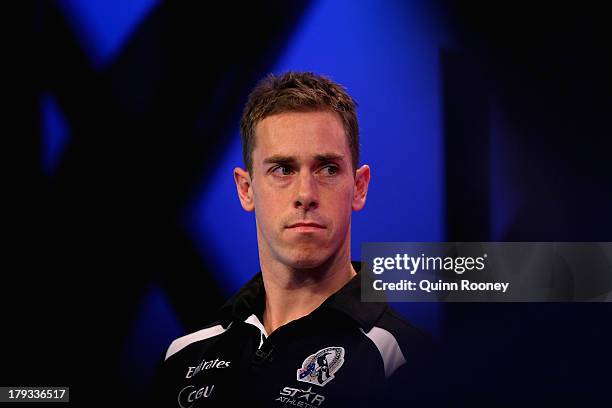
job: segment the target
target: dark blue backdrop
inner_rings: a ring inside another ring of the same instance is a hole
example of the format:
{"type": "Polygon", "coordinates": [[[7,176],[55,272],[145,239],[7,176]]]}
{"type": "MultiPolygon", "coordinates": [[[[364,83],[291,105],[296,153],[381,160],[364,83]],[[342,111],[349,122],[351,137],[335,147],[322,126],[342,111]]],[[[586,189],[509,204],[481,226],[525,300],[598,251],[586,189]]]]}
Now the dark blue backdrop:
{"type": "MultiPolygon", "coordinates": [[[[16,351],[2,369],[2,384],[70,384],[74,401],[90,400],[101,378],[127,400],[139,398],[149,385],[155,365],[171,339],[203,325],[228,296],[258,270],[254,218],[240,209],[230,171],[241,163],[237,124],[248,91],[267,71],[316,70],[344,84],[359,103],[363,158],[372,168],[372,182],[366,209],[353,217],[353,259],[359,259],[361,241],[604,241],[610,239],[611,167],[609,28],[601,11],[576,5],[477,5],[461,2],[300,1],[237,5],[190,2],[65,0],[36,2],[31,11],[35,38],[35,74],[28,80],[23,137],[12,168],[18,181],[8,200],[14,207],[7,215],[15,267],[7,274],[5,320],[18,334],[6,340],[5,348],[16,351]],[[47,318],[27,323],[43,309],[47,318]]],[[[399,311],[443,344],[459,397],[572,399],[605,398],[604,377],[597,373],[610,359],[610,307],[606,304],[471,305],[397,304],[399,311]]]]}

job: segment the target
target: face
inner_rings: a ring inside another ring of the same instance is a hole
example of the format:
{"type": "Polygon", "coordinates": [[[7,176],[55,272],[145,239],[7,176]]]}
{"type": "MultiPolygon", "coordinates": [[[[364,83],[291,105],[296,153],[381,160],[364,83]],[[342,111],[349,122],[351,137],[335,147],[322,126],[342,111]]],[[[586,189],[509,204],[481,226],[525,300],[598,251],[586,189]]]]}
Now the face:
{"type": "Polygon", "coordinates": [[[235,169],[234,174],[242,207],[248,211],[255,211],[259,250],[262,262],[277,262],[296,269],[315,268],[334,257],[345,255],[350,261],[350,224],[352,211],[357,211],[364,207],[369,179],[369,167],[363,166],[355,172],[352,168],[351,153],[340,117],[335,113],[327,111],[290,112],[273,115],[262,120],[255,128],[255,148],[252,153],[253,170],[251,174],[242,169],[235,169]]]}

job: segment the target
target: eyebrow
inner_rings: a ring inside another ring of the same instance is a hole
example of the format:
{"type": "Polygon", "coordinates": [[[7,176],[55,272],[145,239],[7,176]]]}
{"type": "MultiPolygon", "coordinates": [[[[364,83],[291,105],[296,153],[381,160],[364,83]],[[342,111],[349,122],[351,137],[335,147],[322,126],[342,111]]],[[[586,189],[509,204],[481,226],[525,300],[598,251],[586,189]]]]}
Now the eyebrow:
{"type": "MultiPolygon", "coordinates": [[[[285,164],[289,164],[297,162],[297,158],[294,156],[277,155],[273,155],[263,160],[263,164],[276,164],[280,163],[285,164]]],[[[341,161],[344,159],[344,156],[339,154],[333,153],[325,153],[323,154],[318,154],[314,156],[315,160],[322,163],[328,162],[341,161]]]]}

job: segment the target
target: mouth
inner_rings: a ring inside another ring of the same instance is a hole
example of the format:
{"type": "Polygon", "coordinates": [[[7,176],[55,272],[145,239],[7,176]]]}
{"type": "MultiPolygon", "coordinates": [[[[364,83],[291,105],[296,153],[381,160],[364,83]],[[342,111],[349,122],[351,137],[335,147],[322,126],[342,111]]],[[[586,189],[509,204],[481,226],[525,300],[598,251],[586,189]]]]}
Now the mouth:
{"type": "Polygon", "coordinates": [[[286,228],[293,231],[302,232],[314,232],[324,230],[325,228],[323,225],[311,222],[300,222],[289,225],[286,228]]]}

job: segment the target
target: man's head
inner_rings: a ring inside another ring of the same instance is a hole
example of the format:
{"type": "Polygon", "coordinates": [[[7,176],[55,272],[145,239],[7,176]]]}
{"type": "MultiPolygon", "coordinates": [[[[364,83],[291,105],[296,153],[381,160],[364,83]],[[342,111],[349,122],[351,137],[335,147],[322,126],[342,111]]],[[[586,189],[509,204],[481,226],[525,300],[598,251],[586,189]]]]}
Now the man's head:
{"type": "Polygon", "coordinates": [[[356,112],[357,104],[344,87],[323,76],[308,72],[288,72],[280,76],[270,75],[259,82],[250,94],[241,119],[240,126],[243,151],[243,159],[248,171],[252,173],[252,153],[256,145],[255,131],[257,124],[267,117],[284,112],[302,112],[324,110],[337,113],[343,125],[351,153],[353,170],[357,169],[360,154],[358,122],[356,112]]]}
{"type": "Polygon", "coordinates": [[[369,166],[358,167],[358,129],[354,101],[341,86],[328,79],[309,73],[288,73],[280,77],[271,76],[260,82],[251,94],[241,122],[243,148],[247,170],[236,168],[234,174],[240,200],[244,210],[255,211],[261,264],[275,262],[298,269],[315,268],[327,262],[350,256],[350,228],[352,211],[357,211],[364,207],[370,177],[369,166]]]}

